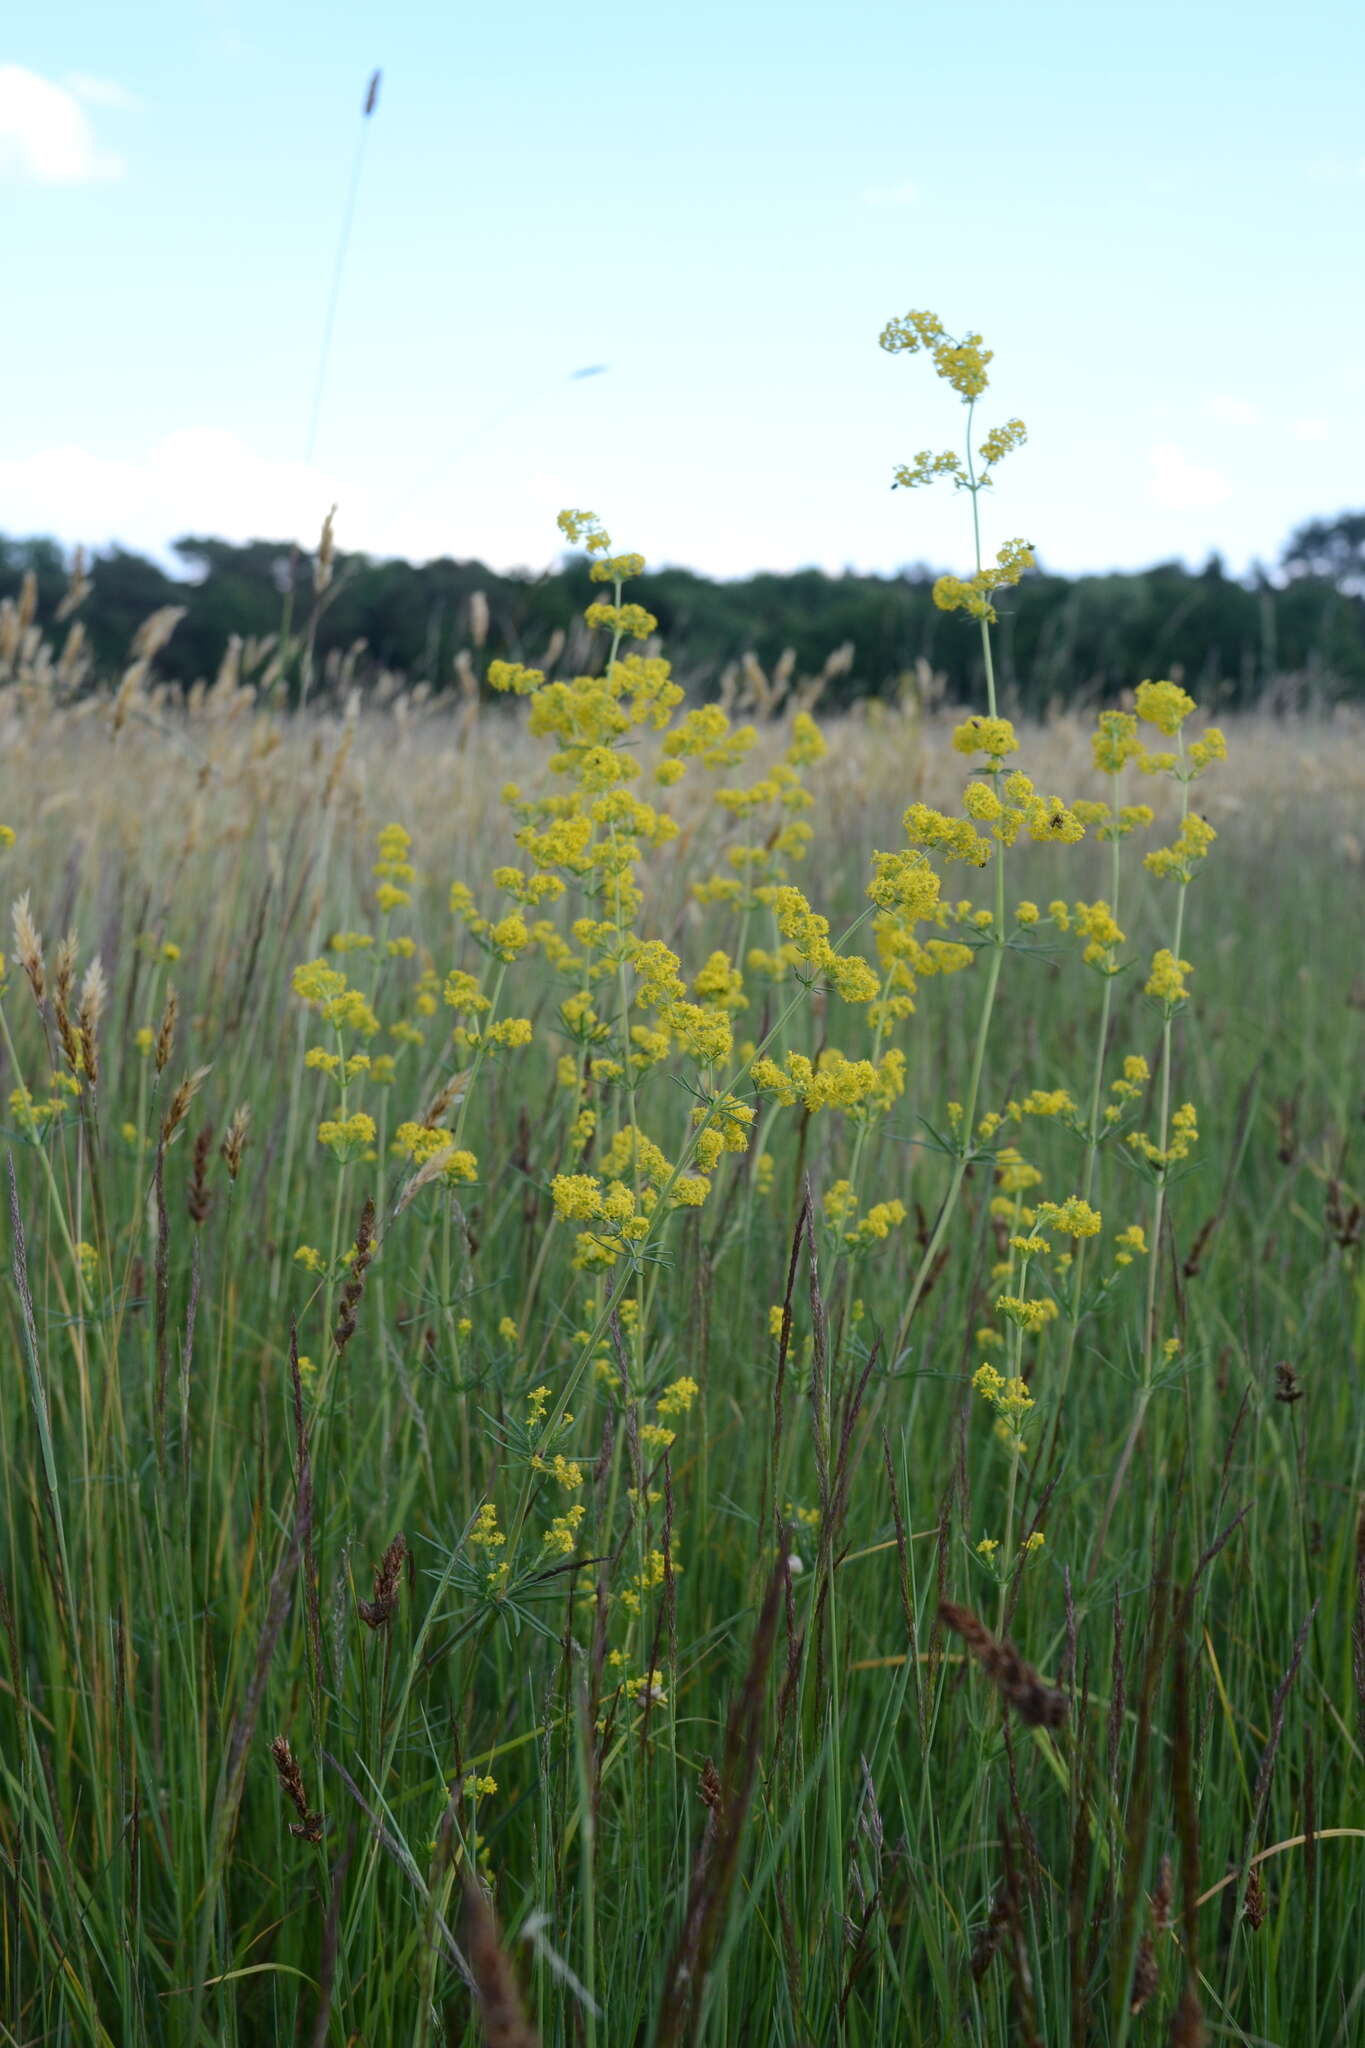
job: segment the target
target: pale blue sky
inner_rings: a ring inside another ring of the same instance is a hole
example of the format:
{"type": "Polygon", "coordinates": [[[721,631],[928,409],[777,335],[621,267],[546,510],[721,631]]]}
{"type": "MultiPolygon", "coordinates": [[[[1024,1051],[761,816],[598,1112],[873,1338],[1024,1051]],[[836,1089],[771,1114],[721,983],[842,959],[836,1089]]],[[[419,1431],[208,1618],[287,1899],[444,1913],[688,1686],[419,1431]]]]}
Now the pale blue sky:
{"type": "Polygon", "coordinates": [[[931,306],[953,330],[976,325],[998,353],[980,424],[1021,413],[1032,441],[1002,469],[987,536],[1032,538],[1046,563],[1069,572],[1222,551],[1234,568],[1274,555],[1296,521],[1365,502],[1364,10],[1355,4],[999,4],[663,4],[619,10],[244,0],[57,0],[0,30],[0,203],[7,277],[0,531],[157,548],[184,529],[311,538],[334,496],[342,545],[540,565],[556,552],[553,513],[566,501],[598,509],[621,544],[718,574],[797,564],[962,567],[965,507],[950,494],[889,492],[893,462],[959,440],[964,414],[923,360],[886,357],[875,344],[888,315],[931,306]],[[365,83],[376,64],[385,76],[366,151],[315,453],[304,461],[320,340],[365,83]]]}

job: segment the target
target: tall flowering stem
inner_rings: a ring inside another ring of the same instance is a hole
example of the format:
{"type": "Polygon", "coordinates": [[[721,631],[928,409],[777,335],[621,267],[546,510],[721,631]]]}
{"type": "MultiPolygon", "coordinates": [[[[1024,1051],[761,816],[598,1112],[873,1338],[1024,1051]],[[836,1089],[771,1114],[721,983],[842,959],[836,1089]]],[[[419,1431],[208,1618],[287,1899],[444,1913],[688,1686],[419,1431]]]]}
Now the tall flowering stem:
{"type": "Polygon", "coordinates": [[[998,617],[992,599],[997,590],[1015,585],[1034,560],[1030,544],[1018,539],[1003,544],[993,564],[983,562],[979,502],[982,491],[992,487],[995,466],[1028,438],[1024,422],[1014,418],[986,433],[979,445],[973,445],[976,402],[988,386],[987,366],[994,356],[974,331],[959,340],[948,335],[935,314],[914,310],[886,325],[880,343],[890,354],[928,352],[936,374],[956,392],[967,407],[966,452],[921,450],[912,462],[897,466],[894,487],[914,489],[946,476],[970,495],[975,567],[971,579],[941,576],[933,588],[934,603],[942,610],[964,610],[978,620],[981,635],[988,715],[981,725],[990,778],[991,801],[978,814],[993,819],[995,844],[961,850],[943,841],[948,857],[965,857],[980,865],[995,851],[994,908],[988,943],[990,953],[950,1182],[902,1312],[893,1351],[901,1353],[914,1315],[935,1266],[969,1168],[976,1156],[976,1114],[1006,941],[1004,852],[1019,824],[1006,825],[1009,812],[1002,791],[1004,757],[1016,744],[1007,721],[999,719],[990,627],[998,617]]]}

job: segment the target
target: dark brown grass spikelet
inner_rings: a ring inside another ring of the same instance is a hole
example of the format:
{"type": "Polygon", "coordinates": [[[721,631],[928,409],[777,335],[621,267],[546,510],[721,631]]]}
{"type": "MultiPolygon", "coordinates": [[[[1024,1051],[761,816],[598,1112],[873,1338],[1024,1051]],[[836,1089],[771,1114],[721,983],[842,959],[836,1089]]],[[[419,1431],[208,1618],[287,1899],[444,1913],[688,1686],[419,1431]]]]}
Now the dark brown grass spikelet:
{"type": "Polygon", "coordinates": [[[298,1821],[289,1823],[290,1833],[311,1843],[320,1842],[323,1831],[323,1817],[311,1809],[306,1794],[301,1769],[286,1738],[281,1735],[274,1738],[270,1746],[280,1788],[299,1816],[298,1821]]]}
{"type": "Polygon", "coordinates": [[[1142,2012],[1159,1987],[1160,1974],[1155,1955],[1154,1938],[1149,1930],[1141,1938],[1134,1967],[1129,2009],[1131,2015],[1136,2016],[1142,2012]]]}
{"type": "Polygon", "coordinates": [[[1045,1683],[1036,1670],[1022,1659],[1012,1642],[995,1638],[972,1611],[943,1601],[938,1609],[941,1622],[961,1636],[969,1652],[975,1656],[1006,1702],[1027,1725],[1054,1728],[1064,1725],[1067,1713],[1065,1695],[1045,1683]]]}
{"type": "Polygon", "coordinates": [[[969,1960],[970,1972],[974,1982],[981,1982],[997,1952],[1010,1918],[1010,1905],[1006,1889],[1003,1883],[995,1889],[987,1918],[974,1939],[969,1960]]]}
{"type": "Polygon", "coordinates": [[[207,1183],[208,1162],[214,1135],[212,1125],[205,1124],[198,1132],[194,1144],[191,1174],[186,1197],[187,1211],[191,1221],[197,1226],[202,1226],[209,1214],[212,1199],[207,1183]]]}
{"type": "Polygon", "coordinates": [[[357,1602],[360,1617],[373,1631],[388,1625],[397,1610],[399,1585],[409,1554],[404,1534],[400,1532],[388,1546],[374,1571],[372,1600],[357,1602]]]}
{"type": "Polygon", "coordinates": [[[338,1353],[343,1352],[357,1328],[357,1312],[364,1290],[366,1273],[374,1252],[375,1205],[371,1198],[367,1198],[362,1210],[347,1280],[343,1289],[334,1340],[338,1353]]]}
{"type": "Polygon", "coordinates": [[[1361,1241],[1363,1221],[1362,1203],[1355,1199],[1348,1209],[1339,1180],[1334,1175],[1328,1182],[1324,1205],[1324,1218],[1328,1233],[1342,1251],[1348,1250],[1361,1241]]]}
{"type": "Polygon", "coordinates": [[[1259,1931],[1267,1916],[1268,1907],[1259,1866],[1253,1863],[1248,1880],[1243,1907],[1244,1917],[1253,1931],[1259,1931]]]}
{"type": "Polygon", "coordinates": [[[525,2012],[515,1974],[502,1943],[494,1912],[481,1885],[467,1876],[464,1894],[464,1938],[466,1953],[475,1986],[484,2032],[490,2048],[537,2048],[537,2038],[525,2012]]]}
{"type": "Polygon", "coordinates": [[[1130,2000],[1130,2013],[1135,2016],[1141,2013],[1159,1987],[1160,1972],[1156,1957],[1157,1938],[1169,1931],[1173,1898],[1173,1871],[1170,1855],[1163,1855],[1159,1866],[1157,1884],[1150,1898],[1150,1927],[1141,1937],[1135,1962],[1130,2000]]]}
{"type": "Polygon", "coordinates": [[[1208,2037],[1196,1979],[1191,1974],[1186,1980],[1179,2004],[1173,2017],[1169,2038],[1169,2048],[1206,2048],[1208,2037]]]}
{"type": "Polygon", "coordinates": [[[1286,1405],[1292,1405],[1303,1397],[1303,1389],[1299,1383],[1295,1367],[1289,1361],[1280,1361],[1275,1367],[1276,1388],[1274,1397],[1276,1401],[1286,1405]]]}

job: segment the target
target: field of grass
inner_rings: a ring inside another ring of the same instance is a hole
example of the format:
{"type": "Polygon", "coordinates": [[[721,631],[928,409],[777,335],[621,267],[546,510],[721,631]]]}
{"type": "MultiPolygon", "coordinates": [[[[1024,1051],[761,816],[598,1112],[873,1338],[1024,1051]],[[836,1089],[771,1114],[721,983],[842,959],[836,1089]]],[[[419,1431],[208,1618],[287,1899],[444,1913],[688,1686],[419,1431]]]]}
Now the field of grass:
{"type": "Polygon", "coordinates": [[[688,711],[653,658],[625,654],[620,572],[608,669],[566,685],[500,671],[509,703],[410,699],[280,713],[231,674],[184,705],[138,665],[106,692],[65,693],[33,634],[0,686],[0,878],[16,908],[0,1010],[5,1169],[0,1646],[1,2039],[15,2043],[638,2043],[1365,2042],[1365,1287],[1361,1273],[1363,722],[1230,720],[1224,748],[1167,684],[1113,718],[1018,728],[908,701],[817,725],[791,704],[688,711]]]}

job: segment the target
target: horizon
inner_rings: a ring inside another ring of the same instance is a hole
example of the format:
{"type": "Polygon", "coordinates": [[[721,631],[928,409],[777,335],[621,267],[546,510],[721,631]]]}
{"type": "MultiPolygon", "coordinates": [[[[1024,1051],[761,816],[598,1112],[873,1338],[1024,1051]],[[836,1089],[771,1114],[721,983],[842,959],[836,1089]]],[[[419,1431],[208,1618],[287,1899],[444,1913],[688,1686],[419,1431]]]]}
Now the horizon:
{"type": "Polygon", "coordinates": [[[659,8],[632,30],[614,100],[593,41],[541,0],[512,18],[451,23],[401,8],[376,26],[356,0],[329,9],[325,42],[306,9],[280,17],[257,0],[107,10],[75,0],[62,17],[16,24],[0,54],[0,157],[15,273],[43,314],[9,336],[11,387],[25,399],[0,463],[0,527],[95,549],[116,543],[165,563],[176,532],[245,540],[275,525],[309,548],[333,502],[342,549],[412,562],[450,557],[539,572],[560,553],[553,517],[563,504],[593,505],[621,545],[722,581],[807,567],[887,576],[919,561],[962,567],[968,523],[945,491],[889,493],[893,466],[921,448],[958,445],[963,414],[922,363],[878,350],[880,327],[909,306],[932,306],[952,332],[980,329],[996,357],[976,428],[1020,413],[1031,441],[1003,467],[985,543],[1027,534],[1055,574],[1135,573],[1132,563],[1270,565],[1297,525],[1342,509],[1365,462],[1365,355],[1363,279],[1339,254],[1354,239],[1365,166],[1351,84],[1365,58],[1365,19],[1336,0],[1316,0],[1287,48],[1278,8],[1183,10],[1104,15],[1058,4],[1023,22],[998,0],[964,8],[950,45],[887,0],[846,19],[827,6],[659,8]],[[1266,304],[1291,309],[1296,344],[1270,325],[1266,304]],[[958,88],[963,45],[989,60],[958,88]],[[371,119],[360,110],[374,68],[384,77],[371,119]],[[1162,108],[1161,153],[1153,157],[1151,107],[1162,108]]]}

